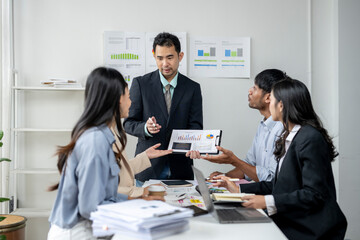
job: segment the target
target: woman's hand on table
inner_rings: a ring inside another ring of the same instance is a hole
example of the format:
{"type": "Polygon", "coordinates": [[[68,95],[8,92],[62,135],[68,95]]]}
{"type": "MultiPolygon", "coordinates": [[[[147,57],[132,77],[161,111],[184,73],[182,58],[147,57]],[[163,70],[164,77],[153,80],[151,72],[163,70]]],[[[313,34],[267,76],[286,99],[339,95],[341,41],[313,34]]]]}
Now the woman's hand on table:
{"type": "Polygon", "coordinates": [[[247,196],[243,196],[242,199],[247,201],[241,204],[245,207],[248,208],[263,209],[267,208],[266,207],[265,197],[262,195],[249,195],[247,196]]]}

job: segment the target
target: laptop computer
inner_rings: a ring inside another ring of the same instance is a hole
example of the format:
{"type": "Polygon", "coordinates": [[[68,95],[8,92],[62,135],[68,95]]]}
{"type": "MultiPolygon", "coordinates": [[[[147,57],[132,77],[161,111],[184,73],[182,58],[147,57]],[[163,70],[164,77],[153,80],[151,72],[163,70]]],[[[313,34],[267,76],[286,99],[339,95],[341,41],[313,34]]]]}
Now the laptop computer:
{"type": "Polygon", "coordinates": [[[205,179],[202,173],[196,167],[192,166],[195,177],[198,183],[200,193],[203,199],[205,205],[209,213],[211,213],[214,218],[221,223],[225,224],[232,223],[262,223],[271,222],[272,220],[267,216],[254,209],[239,207],[229,206],[231,207],[225,207],[217,205],[215,209],[214,203],[210,197],[208,188],[206,184],[205,179]]]}

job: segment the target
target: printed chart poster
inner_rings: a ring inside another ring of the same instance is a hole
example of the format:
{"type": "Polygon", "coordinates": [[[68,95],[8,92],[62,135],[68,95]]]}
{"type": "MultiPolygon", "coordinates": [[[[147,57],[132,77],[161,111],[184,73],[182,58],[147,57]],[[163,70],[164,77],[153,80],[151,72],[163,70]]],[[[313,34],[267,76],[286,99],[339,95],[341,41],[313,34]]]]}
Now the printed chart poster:
{"type": "MultiPolygon", "coordinates": [[[[148,32],[150,33],[146,33],[146,73],[149,73],[157,69],[158,69],[156,63],[156,62],[153,56],[153,45],[154,39],[157,35],[159,33],[155,32],[148,32]]],[[[184,75],[187,75],[187,36],[186,32],[169,32],[172,34],[178,37],[181,45],[181,51],[184,52],[184,56],[179,66],[179,72],[184,75]]]]}
{"type": "Polygon", "coordinates": [[[104,32],[104,62],[105,66],[117,69],[124,77],[128,84],[130,89],[132,80],[135,77],[140,76],[145,74],[145,33],[128,32],[114,31],[104,32]]]}
{"type": "Polygon", "coordinates": [[[250,78],[250,38],[246,37],[242,38],[238,37],[229,38],[205,37],[195,37],[190,39],[190,75],[194,77],[212,77],[235,78],[250,78]]]}

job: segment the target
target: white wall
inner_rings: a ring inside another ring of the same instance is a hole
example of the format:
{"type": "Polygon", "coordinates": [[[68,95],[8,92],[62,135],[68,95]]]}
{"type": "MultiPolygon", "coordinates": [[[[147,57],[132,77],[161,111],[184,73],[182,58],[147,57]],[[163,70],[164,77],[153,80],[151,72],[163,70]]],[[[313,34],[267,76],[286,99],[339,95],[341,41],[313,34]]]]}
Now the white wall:
{"type": "MultiPolygon", "coordinates": [[[[315,110],[321,119],[325,127],[333,138],[334,144],[338,149],[339,143],[339,106],[338,85],[338,56],[337,39],[338,35],[337,28],[337,1],[318,0],[316,1],[312,1],[311,7],[312,11],[311,18],[311,24],[312,28],[311,39],[312,48],[311,61],[312,72],[311,73],[312,79],[311,84],[312,94],[312,98],[315,110]]],[[[337,189],[339,185],[338,176],[339,163],[338,159],[332,163],[337,189]]]]}
{"type": "Polygon", "coordinates": [[[360,224],[360,211],[359,207],[360,197],[360,177],[359,173],[360,165],[360,127],[358,122],[360,115],[357,97],[360,89],[359,72],[360,61],[359,58],[360,50],[359,46],[360,40],[360,29],[358,25],[360,22],[360,1],[355,0],[339,1],[339,57],[339,86],[338,90],[339,96],[339,139],[340,143],[339,148],[340,155],[339,159],[340,165],[340,195],[339,197],[341,206],[345,213],[349,222],[347,234],[347,238],[355,239],[359,239],[360,235],[359,222],[360,224]]]}
{"type": "MultiPolygon", "coordinates": [[[[15,1],[16,65],[20,73],[20,80],[29,85],[33,85],[52,77],[67,77],[85,81],[86,76],[94,67],[103,64],[102,51],[102,33],[107,30],[140,31],[158,32],[163,31],[185,31],[191,36],[250,36],[252,45],[251,64],[251,79],[243,79],[195,78],[202,86],[204,105],[204,128],[222,128],[224,132],[223,146],[231,149],[241,157],[245,155],[260,119],[259,113],[247,107],[247,90],[252,86],[254,76],[264,68],[283,68],[289,75],[307,82],[308,74],[307,64],[308,56],[307,2],[279,0],[275,1],[225,1],[220,4],[216,1],[182,1],[178,5],[164,0],[152,1],[75,1],[34,1],[15,1]]],[[[204,167],[205,175],[220,167],[200,162],[196,163],[204,167]]],[[[134,153],[136,139],[129,138],[128,155],[134,153]]],[[[73,127],[70,121],[67,127],[73,127]]]]}
{"type": "MultiPolygon", "coordinates": [[[[204,128],[221,128],[223,132],[223,146],[232,150],[240,157],[244,157],[250,145],[261,117],[257,111],[247,108],[247,90],[252,86],[255,75],[266,68],[278,68],[286,71],[288,75],[303,81],[309,84],[311,57],[309,53],[310,42],[309,1],[285,0],[231,0],[227,1],[207,0],[190,1],[186,0],[176,2],[163,0],[149,1],[145,0],[131,1],[110,0],[106,1],[96,0],[59,1],[51,0],[17,0],[15,4],[15,51],[16,67],[19,71],[20,84],[37,85],[42,81],[54,77],[62,78],[67,77],[84,82],[88,73],[95,67],[103,64],[102,52],[104,31],[146,31],[150,32],[171,31],[185,31],[190,36],[228,36],[251,37],[251,79],[194,78],[201,84],[204,103],[204,128]]],[[[45,93],[39,94],[27,93],[21,96],[27,107],[22,111],[25,127],[38,126],[51,127],[54,122],[57,126],[71,128],[81,111],[82,94],[66,95],[45,93]],[[39,114],[47,113],[39,119],[39,114]]],[[[59,143],[54,137],[38,136],[25,136],[23,143],[30,157],[23,160],[25,164],[34,163],[55,166],[56,159],[51,156],[57,144],[65,144],[69,136],[59,135],[59,143]],[[39,154],[39,148],[44,140],[53,146],[39,154]],[[30,142],[33,138],[37,139],[36,143],[30,142]]],[[[32,183],[45,182],[39,189],[32,189],[37,193],[29,195],[31,191],[26,191],[26,187],[21,191],[24,195],[20,197],[23,204],[35,204],[39,197],[48,201],[51,206],[55,194],[43,191],[46,183],[42,177],[24,182],[32,183]]],[[[47,230],[39,220],[30,220],[32,227],[27,229],[29,239],[44,239],[47,230]]],[[[230,166],[220,166],[199,160],[195,163],[206,174],[219,169],[227,170],[230,166]]],[[[134,154],[136,139],[130,136],[127,150],[129,155],[134,154]]],[[[320,12],[328,13],[329,4],[322,1],[319,6],[323,4],[327,7],[320,12]]],[[[330,116],[320,113],[330,120],[333,113],[330,108],[330,116]]],[[[326,63],[319,61],[320,66],[325,67],[326,63]]],[[[333,91],[334,86],[330,84],[329,89],[333,91]]],[[[326,23],[320,22],[319,29],[326,23]]],[[[320,77],[312,80],[323,81],[320,77]]],[[[320,98],[314,102],[322,103],[320,98]]],[[[313,70],[319,66],[312,66],[313,70]]]]}
{"type": "Polygon", "coordinates": [[[340,154],[333,164],[333,168],[337,187],[338,199],[340,206],[347,218],[348,222],[348,229],[346,235],[346,239],[358,239],[360,235],[359,223],[360,221],[360,211],[358,207],[360,200],[360,191],[359,184],[360,180],[358,172],[360,168],[360,154],[359,150],[360,140],[359,134],[360,130],[357,121],[360,116],[355,98],[360,87],[356,70],[360,64],[359,59],[360,49],[358,45],[360,41],[360,32],[357,25],[360,21],[359,13],[360,11],[360,2],[356,0],[349,0],[345,1],[335,0],[330,1],[326,0],[312,1],[312,85],[312,96],[316,110],[319,114],[325,126],[334,138],[335,145],[340,154]]]}

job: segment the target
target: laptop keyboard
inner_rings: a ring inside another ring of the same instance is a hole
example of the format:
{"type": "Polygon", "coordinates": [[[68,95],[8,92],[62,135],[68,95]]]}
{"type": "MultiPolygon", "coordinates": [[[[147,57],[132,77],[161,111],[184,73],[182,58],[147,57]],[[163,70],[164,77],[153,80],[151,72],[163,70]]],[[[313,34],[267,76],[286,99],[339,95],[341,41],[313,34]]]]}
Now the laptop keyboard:
{"type": "Polygon", "coordinates": [[[241,220],[245,220],[245,217],[240,214],[234,209],[216,209],[216,211],[218,215],[219,219],[221,219],[223,221],[228,221],[241,220]]]}

